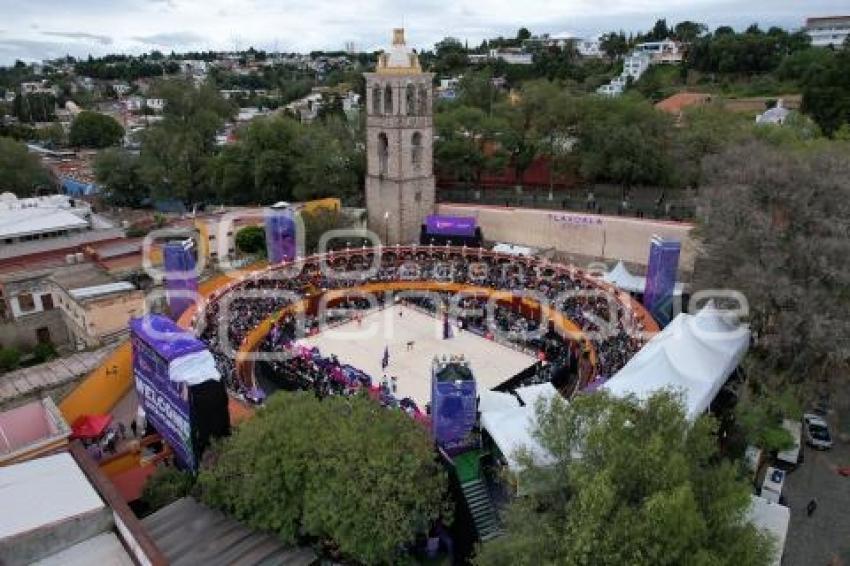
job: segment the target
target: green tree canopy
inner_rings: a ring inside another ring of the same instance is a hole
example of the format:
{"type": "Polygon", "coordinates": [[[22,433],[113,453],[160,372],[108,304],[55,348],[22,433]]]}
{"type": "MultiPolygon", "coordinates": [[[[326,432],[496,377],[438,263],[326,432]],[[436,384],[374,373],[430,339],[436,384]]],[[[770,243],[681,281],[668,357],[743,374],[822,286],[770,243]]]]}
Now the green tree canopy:
{"type": "Polygon", "coordinates": [[[202,470],[199,479],[204,501],[255,527],[275,532],[285,541],[293,543],[301,536],[315,537],[339,549],[343,554],[367,564],[394,563],[402,547],[412,541],[446,510],[446,478],[436,458],[428,432],[402,412],[385,409],[365,396],[327,398],[319,402],[312,393],[279,393],[272,396],[263,410],[241,426],[217,448],[213,465],[202,470]]]}
{"type": "Polygon", "coordinates": [[[96,179],[103,190],[103,195],[111,205],[124,207],[139,207],[149,195],[147,188],[140,177],[138,157],[125,150],[116,148],[109,148],[98,153],[94,163],[94,170],[96,179]]]}
{"type": "Polygon", "coordinates": [[[69,134],[69,142],[73,147],[103,148],[119,144],[124,134],[124,129],[114,118],[97,112],[83,111],[72,122],[69,134]]]}
{"type": "Polygon", "coordinates": [[[0,137],[0,192],[11,192],[20,197],[32,196],[38,188],[48,186],[50,179],[48,173],[44,168],[36,155],[30,153],[25,145],[10,138],[0,137]]]}
{"type": "Polygon", "coordinates": [[[787,373],[787,380],[812,386],[843,382],[846,377],[845,367],[850,357],[850,304],[846,291],[850,286],[850,273],[846,261],[850,248],[846,234],[846,220],[850,215],[850,155],[840,143],[830,147],[820,143],[800,148],[752,142],[731,147],[705,161],[704,184],[699,191],[703,215],[698,231],[701,252],[696,271],[695,289],[734,289],[746,297],[749,322],[758,339],[751,353],[763,360],[767,366],[787,373]]]}
{"type": "Polygon", "coordinates": [[[671,182],[672,166],[669,149],[673,128],[670,116],[657,110],[645,100],[630,95],[614,98],[596,98],[583,100],[577,129],[578,145],[577,149],[581,162],[581,173],[589,180],[616,183],[626,188],[636,185],[667,185],[671,182]]]}
{"type": "Polygon", "coordinates": [[[539,427],[535,435],[554,457],[554,465],[536,468],[528,458],[522,481],[530,482],[530,494],[515,501],[508,510],[507,535],[483,545],[475,561],[486,565],[545,564],[585,565],[590,564],[668,565],[693,564],[741,566],[765,566],[771,562],[770,539],[744,520],[750,501],[750,487],[738,478],[736,466],[727,461],[717,461],[716,423],[706,416],[691,424],[685,417],[679,398],[669,393],[658,394],[643,403],[630,399],[614,399],[603,393],[576,397],[568,404],[560,401],[538,407],[539,427]]]}
{"type": "Polygon", "coordinates": [[[192,83],[176,80],[167,80],[156,86],[155,92],[165,100],[164,119],[145,130],[142,142],[140,169],[143,180],[150,186],[154,195],[161,198],[176,198],[188,202],[199,202],[209,197],[209,163],[215,151],[215,135],[234,111],[233,105],[222,99],[213,85],[205,84],[197,88],[192,83]]]}
{"type": "Polygon", "coordinates": [[[495,171],[504,167],[507,162],[507,156],[503,147],[495,142],[497,134],[506,127],[502,120],[488,116],[481,108],[461,105],[452,105],[449,109],[437,115],[435,119],[435,126],[439,137],[434,149],[436,168],[467,184],[474,183],[479,186],[483,175],[488,172],[495,171]]]}
{"type": "Polygon", "coordinates": [[[247,254],[265,253],[266,249],[265,229],[260,226],[246,226],[238,231],[235,236],[235,245],[238,250],[247,254]]]}

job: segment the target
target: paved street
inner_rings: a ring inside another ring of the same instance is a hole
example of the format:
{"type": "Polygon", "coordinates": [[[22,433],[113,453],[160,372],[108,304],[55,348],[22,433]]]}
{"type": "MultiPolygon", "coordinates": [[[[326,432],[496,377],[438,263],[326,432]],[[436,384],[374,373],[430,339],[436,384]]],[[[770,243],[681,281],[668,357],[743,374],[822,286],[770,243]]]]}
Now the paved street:
{"type": "Polygon", "coordinates": [[[788,476],[785,492],[788,505],[791,509],[791,524],[786,545],[783,566],[818,566],[830,564],[830,560],[837,556],[845,566],[850,565],[850,478],[841,476],[836,472],[838,468],[850,466],[850,443],[839,439],[833,418],[829,420],[836,445],[829,451],[819,451],[806,447],[804,463],[788,476]],[[811,518],[806,515],[806,506],[813,497],[817,500],[818,506],[811,518]]]}

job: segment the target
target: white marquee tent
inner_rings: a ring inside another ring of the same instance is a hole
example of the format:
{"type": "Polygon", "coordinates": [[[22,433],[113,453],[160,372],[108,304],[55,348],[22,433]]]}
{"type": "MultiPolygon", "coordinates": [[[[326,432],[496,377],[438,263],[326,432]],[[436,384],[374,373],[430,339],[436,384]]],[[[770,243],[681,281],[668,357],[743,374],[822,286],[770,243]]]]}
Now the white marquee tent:
{"type": "MultiPolygon", "coordinates": [[[[616,286],[618,288],[630,292],[644,294],[646,283],[645,277],[635,275],[630,272],[621,260],[610,271],[602,276],[603,280],[616,286]]],[[[674,295],[678,296],[682,294],[684,284],[677,282],[674,289],[674,295]]]]}
{"type": "Polygon", "coordinates": [[[619,371],[603,387],[616,396],[634,395],[643,400],[656,391],[673,388],[683,393],[687,417],[692,421],[706,411],[722,387],[745,355],[749,345],[750,333],[747,326],[739,324],[717,309],[710,303],[695,315],[680,314],[661,332],[654,337],[619,371]]]}

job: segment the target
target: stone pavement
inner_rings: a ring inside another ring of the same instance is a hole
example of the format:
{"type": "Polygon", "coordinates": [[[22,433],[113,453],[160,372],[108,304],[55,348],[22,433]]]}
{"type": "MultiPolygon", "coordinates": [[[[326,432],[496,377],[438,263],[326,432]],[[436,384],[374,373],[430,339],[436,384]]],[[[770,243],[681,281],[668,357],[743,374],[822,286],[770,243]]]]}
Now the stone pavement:
{"type": "Polygon", "coordinates": [[[115,348],[118,344],[112,344],[96,350],[77,353],[32,367],[16,370],[0,376],[0,407],[8,408],[36,398],[75,381],[83,377],[99,366],[103,361],[115,348]]]}

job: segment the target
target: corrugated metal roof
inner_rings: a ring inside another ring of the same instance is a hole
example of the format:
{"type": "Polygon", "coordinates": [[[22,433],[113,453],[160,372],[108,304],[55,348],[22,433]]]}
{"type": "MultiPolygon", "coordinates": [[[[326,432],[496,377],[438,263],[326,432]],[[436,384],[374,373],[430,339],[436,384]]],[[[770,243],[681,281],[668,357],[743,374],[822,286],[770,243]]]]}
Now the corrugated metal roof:
{"type": "Polygon", "coordinates": [[[190,566],[201,564],[205,566],[232,565],[270,565],[308,566],[317,562],[318,557],[311,548],[288,548],[279,540],[272,535],[255,530],[188,497],[179,500],[146,517],[142,522],[157,546],[174,566],[190,566]]]}
{"type": "Polygon", "coordinates": [[[66,210],[37,207],[8,210],[0,210],[0,238],[10,238],[61,230],[85,228],[89,225],[87,221],[66,210]]]}
{"type": "Polygon", "coordinates": [[[118,282],[86,287],[70,290],[69,294],[77,300],[91,298],[121,292],[135,290],[135,286],[128,282],[118,282]]]}

